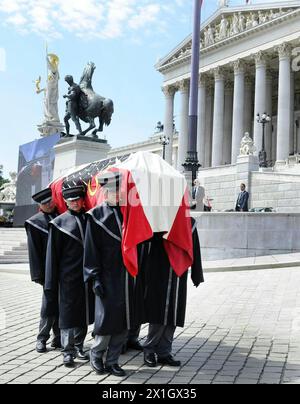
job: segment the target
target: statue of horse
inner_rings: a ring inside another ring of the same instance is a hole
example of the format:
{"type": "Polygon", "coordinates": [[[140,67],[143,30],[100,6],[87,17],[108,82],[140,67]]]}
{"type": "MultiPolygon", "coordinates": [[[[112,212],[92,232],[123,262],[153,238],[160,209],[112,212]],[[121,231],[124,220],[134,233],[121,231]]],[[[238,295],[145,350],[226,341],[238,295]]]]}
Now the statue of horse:
{"type": "Polygon", "coordinates": [[[84,70],[79,84],[82,91],[80,98],[79,103],[78,117],[84,122],[89,123],[89,127],[81,133],[82,136],[86,135],[89,131],[93,130],[92,135],[97,139],[97,132],[102,132],[104,125],[109,126],[111,122],[112,115],[114,112],[114,105],[112,100],[103,97],[94,92],[92,85],[92,80],[93,74],[96,68],[95,63],[89,62],[84,70]],[[99,127],[96,129],[95,118],[99,117],[99,127]]]}

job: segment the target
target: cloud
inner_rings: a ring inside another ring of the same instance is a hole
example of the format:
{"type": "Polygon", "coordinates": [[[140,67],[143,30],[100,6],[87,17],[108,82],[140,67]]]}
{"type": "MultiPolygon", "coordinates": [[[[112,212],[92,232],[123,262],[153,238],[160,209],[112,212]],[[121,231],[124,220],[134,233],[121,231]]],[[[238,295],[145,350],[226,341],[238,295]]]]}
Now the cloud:
{"type": "MultiPolygon", "coordinates": [[[[167,32],[169,27],[175,24],[186,25],[191,31],[193,0],[0,0],[0,23],[13,28],[23,34],[34,33],[48,39],[61,37],[67,32],[86,39],[92,38],[109,39],[124,37],[129,37],[139,43],[145,38],[154,37],[167,32]]],[[[204,0],[204,14],[210,15],[217,8],[218,0],[204,0]]],[[[231,0],[230,5],[245,4],[245,0],[231,0]]],[[[262,2],[274,2],[274,0],[252,0],[253,5],[262,2]]]]}
{"type": "Polygon", "coordinates": [[[32,32],[47,38],[62,36],[66,31],[79,37],[92,38],[119,38],[131,33],[135,34],[138,30],[143,37],[143,32],[161,32],[169,18],[171,24],[175,10],[186,8],[186,0],[109,0],[5,0],[0,0],[0,22],[15,29],[24,34],[32,32]]]}

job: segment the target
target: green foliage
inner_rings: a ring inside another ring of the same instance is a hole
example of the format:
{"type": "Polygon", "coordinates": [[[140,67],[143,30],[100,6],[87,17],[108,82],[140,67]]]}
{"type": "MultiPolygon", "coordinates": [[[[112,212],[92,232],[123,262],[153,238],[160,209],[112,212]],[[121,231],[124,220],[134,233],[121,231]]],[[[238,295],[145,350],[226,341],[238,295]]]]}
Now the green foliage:
{"type": "Polygon", "coordinates": [[[9,182],[9,180],[8,179],[4,179],[3,176],[3,165],[0,165],[0,190],[2,189],[3,185],[9,182]]]}

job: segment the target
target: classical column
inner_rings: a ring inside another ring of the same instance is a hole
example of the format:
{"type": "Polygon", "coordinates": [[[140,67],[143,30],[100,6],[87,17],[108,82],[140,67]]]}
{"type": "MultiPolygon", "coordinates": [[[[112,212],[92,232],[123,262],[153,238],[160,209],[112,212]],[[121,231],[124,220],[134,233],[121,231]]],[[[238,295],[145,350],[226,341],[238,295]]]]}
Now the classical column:
{"type": "Polygon", "coordinates": [[[166,161],[170,164],[172,164],[172,160],[173,140],[173,134],[174,130],[173,130],[174,108],[174,98],[176,90],[177,89],[173,86],[166,86],[162,89],[163,91],[165,96],[166,104],[165,108],[164,131],[164,135],[170,138],[170,143],[166,148],[166,161]]]}
{"type": "Polygon", "coordinates": [[[235,164],[239,155],[241,141],[244,135],[244,111],[245,89],[245,70],[244,65],[242,61],[238,60],[239,61],[234,62],[234,90],[233,113],[233,117],[232,140],[232,164],[235,164]]]}
{"type": "Polygon", "coordinates": [[[224,131],[223,154],[223,159],[222,164],[226,165],[231,164],[232,144],[232,133],[233,101],[233,83],[230,81],[226,81],[225,86],[225,96],[224,119],[224,131]]]}
{"type": "Polygon", "coordinates": [[[199,79],[199,89],[198,98],[199,96],[198,105],[198,127],[197,144],[198,160],[202,167],[206,166],[205,165],[205,158],[206,132],[205,134],[206,128],[206,104],[207,100],[206,99],[207,92],[206,91],[206,80],[205,76],[201,75],[199,79]]]}
{"type": "Polygon", "coordinates": [[[179,89],[181,96],[181,101],[180,124],[180,129],[178,143],[178,154],[177,169],[181,172],[185,171],[182,165],[185,161],[187,156],[188,146],[188,126],[189,104],[189,93],[190,83],[188,79],[184,79],[179,84],[179,89]]]}
{"type": "Polygon", "coordinates": [[[258,123],[256,119],[257,115],[266,112],[266,84],[267,64],[265,56],[262,52],[255,55],[256,69],[255,92],[254,122],[254,142],[256,149],[255,153],[257,156],[262,148],[262,124],[258,123]]]}
{"type": "Polygon", "coordinates": [[[211,167],[212,153],[212,139],[213,107],[214,92],[212,86],[211,86],[207,88],[207,96],[206,109],[205,130],[205,139],[206,137],[205,146],[205,167],[211,167]]]}
{"type": "Polygon", "coordinates": [[[174,167],[177,167],[178,165],[178,148],[173,148],[173,157],[174,167]]]}
{"type": "Polygon", "coordinates": [[[224,75],[221,68],[216,68],[214,72],[215,76],[215,89],[214,106],[213,129],[212,154],[212,167],[220,166],[222,163],[223,139],[224,135],[224,104],[225,82],[224,75]]]}
{"type": "Polygon", "coordinates": [[[290,127],[290,155],[294,155],[296,150],[295,131],[295,75],[294,71],[291,71],[291,103],[290,110],[291,114],[290,127]]]}
{"type": "Polygon", "coordinates": [[[290,145],[289,147],[290,140],[291,102],[291,52],[290,48],[287,44],[283,44],[278,47],[279,59],[279,78],[278,101],[278,121],[277,144],[277,163],[284,163],[289,156],[290,145]]]}
{"type": "MultiPolygon", "coordinates": [[[[268,71],[267,73],[266,82],[266,111],[268,115],[272,118],[272,114],[273,108],[272,104],[273,86],[273,81],[272,72],[268,71]]],[[[271,119],[271,122],[266,125],[265,132],[265,148],[267,155],[267,161],[273,160],[272,159],[272,132],[273,122],[271,119]]]]}
{"type": "Polygon", "coordinates": [[[245,93],[244,114],[244,133],[248,132],[252,138],[253,136],[253,80],[251,76],[247,75],[245,77],[245,93]]]}
{"type": "Polygon", "coordinates": [[[277,121],[276,121],[272,123],[272,157],[272,161],[275,162],[276,162],[277,150],[277,121]]]}

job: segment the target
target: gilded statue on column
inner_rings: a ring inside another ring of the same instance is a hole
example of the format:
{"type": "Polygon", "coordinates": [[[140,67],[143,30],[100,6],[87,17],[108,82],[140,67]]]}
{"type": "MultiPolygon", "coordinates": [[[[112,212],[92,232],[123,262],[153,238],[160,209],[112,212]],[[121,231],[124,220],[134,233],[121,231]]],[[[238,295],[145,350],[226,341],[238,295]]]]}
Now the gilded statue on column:
{"type": "Polygon", "coordinates": [[[47,70],[47,80],[45,88],[41,88],[41,76],[35,81],[37,94],[44,93],[44,119],[42,124],[37,126],[39,129],[43,136],[45,136],[60,132],[63,130],[63,126],[60,121],[58,109],[59,91],[59,79],[60,79],[58,67],[59,67],[59,57],[55,54],[47,52],[46,58],[47,70]]]}

